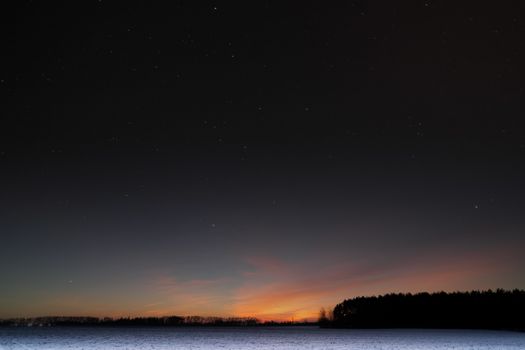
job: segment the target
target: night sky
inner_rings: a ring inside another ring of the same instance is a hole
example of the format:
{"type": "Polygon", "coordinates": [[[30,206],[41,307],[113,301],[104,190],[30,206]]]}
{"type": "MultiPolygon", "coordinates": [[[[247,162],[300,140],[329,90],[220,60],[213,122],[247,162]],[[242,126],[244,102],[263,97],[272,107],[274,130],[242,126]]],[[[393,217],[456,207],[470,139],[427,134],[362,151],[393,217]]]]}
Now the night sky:
{"type": "Polygon", "coordinates": [[[181,1],[132,3],[106,1],[16,1],[6,33],[7,62],[1,66],[0,89],[4,101],[0,121],[0,317],[58,315],[132,316],[189,315],[246,316],[279,320],[314,318],[321,307],[331,307],[345,298],[383,293],[525,287],[525,4],[521,1],[257,1],[181,1]]]}

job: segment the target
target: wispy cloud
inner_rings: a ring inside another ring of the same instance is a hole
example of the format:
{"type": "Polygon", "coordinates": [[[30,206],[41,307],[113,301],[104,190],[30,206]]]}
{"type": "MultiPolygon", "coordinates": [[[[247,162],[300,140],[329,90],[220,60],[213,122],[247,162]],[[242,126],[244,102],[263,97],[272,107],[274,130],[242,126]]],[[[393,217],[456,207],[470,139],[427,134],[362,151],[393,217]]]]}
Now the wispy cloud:
{"type": "MultiPolygon", "coordinates": [[[[359,262],[337,262],[330,264],[319,264],[311,263],[307,265],[291,264],[273,257],[262,257],[250,258],[245,261],[250,267],[248,274],[243,274],[243,282],[234,292],[232,308],[234,314],[241,316],[255,316],[262,319],[290,319],[315,318],[321,306],[331,306],[345,298],[360,295],[366,295],[393,292],[407,292],[451,290],[475,288],[476,282],[482,280],[483,276],[501,268],[496,257],[492,259],[480,254],[439,261],[439,256],[416,256],[391,262],[386,261],[380,264],[363,261],[359,262]]],[[[478,283],[479,288],[485,287],[478,283]]]]}
{"type": "Polygon", "coordinates": [[[225,294],[225,288],[229,285],[229,280],[225,278],[195,279],[183,280],[167,274],[156,276],[149,281],[148,288],[151,299],[156,301],[144,305],[144,313],[157,316],[174,314],[185,315],[199,314],[204,316],[211,315],[223,314],[225,310],[223,309],[225,294]]]}

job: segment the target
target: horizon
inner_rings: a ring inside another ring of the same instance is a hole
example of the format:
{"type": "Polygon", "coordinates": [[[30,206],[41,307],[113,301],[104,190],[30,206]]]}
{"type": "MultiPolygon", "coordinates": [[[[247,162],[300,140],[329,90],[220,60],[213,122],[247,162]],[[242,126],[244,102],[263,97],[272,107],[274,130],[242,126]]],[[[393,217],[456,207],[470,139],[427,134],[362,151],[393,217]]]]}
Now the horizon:
{"type": "Polygon", "coordinates": [[[16,1],[7,33],[10,63],[0,69],[0,90],[8,99],[0,124],[0,318],[49,314],[86,315],[231,315],[277,321],[317,317],[321,308],[328,309],[350,297],[400,292],[506,289],[525,289],[525,105],[523,23],[517,7],[476,2],[412,1],[376,2],[358,0],[329,5],[318,2],[279,2],[272,0],[145,3],[97,1],[81,2],[16,1]]]}
{"type": "MultiPolygon", "coordinates": [[[[115,321],[122,319],[143,319],[152,318],[161,319],[173,317],[190,318],[198,317],[204,319],[204,324],[215,319],[230,320],[253,320],[260,324],[271,323],[283,324],[306,323],[316,324],[320,322],[320,317],[321,310],[330,320],[334,308],[327,308],[321,307],[315,316],[310,318],[297,319],[293,317],[289,319],[264,319],[248,316],[240,317],[233,315],[187,315],[172,313],[153,316],[149,315],[118,315],[114,316],[106,315],[50,315],[28,316],[11,317],[3,318],[0,317],[0,321],[19,319],[64,318],[95,318],[99,320],[104,320],[108,319],[115,321]]],[[[517,289],[519,288],[509,289],[496,288],[494,289],[476,290],[432,291],[406,292],[391,292],[384,294],[362,295],[345,298],[340,300],[337,304],[341,304],[346,301],[367,298],[374,298],[398,295],[408,296],[429,295],[435,295],[445,293],[449,295],[457,294],[480,293],[486,293],[491,292],[497,294],[501,292],[508,293],[517,292],[521,292],[525,293],[525,289],[517,289]]]]}
{"type": "MultiPolygon", "coordinates": [[[[331,313],[335,304],[330,307],[321,306],[318,310],[309,317],[297,318],[292,315],[288,318],[261,318],[253,316],[222,315],[204,314],[183,314],[170,312],[163,314],[152,315],[148,314],[128,314],[124,313],[116,315],[104,314],[53,314],[41,315],[0,317],[0,320],[19,319],[26,319],[64,317],[78,318],[89,317],[96,318],[101,320],[107,318],[114,320],[130,318],[156,318],[179,317],[187,318],[194,317],[230,319],[253,319],[259,322],[265,323],[269,322],[286,323],[318,323],[321,310],[331,313]]],[[[436,294],[445,293],[450,294],[480,292],[497,292],[502,291],[506,292],[521,291],[525,291],[525,289],[514,288],[510,289],[496,288],[489,288],[487,289],[457,290],[452,290],[448,291],[444,290],[405,292],[397,291],[392,291],[387,293],[379,294],[361,295],[346,297],[339,300],[336,304],[339,304],[346,300],[361,298],[372,298],[390,295],[405,295],[436,294]]]]}

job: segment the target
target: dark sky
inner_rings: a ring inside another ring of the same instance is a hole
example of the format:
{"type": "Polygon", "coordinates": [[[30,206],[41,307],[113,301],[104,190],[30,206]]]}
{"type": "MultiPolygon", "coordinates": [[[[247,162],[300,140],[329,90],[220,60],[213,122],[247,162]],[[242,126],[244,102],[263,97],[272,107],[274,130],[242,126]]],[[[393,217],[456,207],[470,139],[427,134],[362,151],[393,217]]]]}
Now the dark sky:
{"type": "Polygon", "coordinates": [[[226,1],[114,2],[105,0],[78,2],[17,1],[6,30],[9,63],[2,65],[0,89],[5,101],[0,123],[0,317],[60,314],[101,316],[186,314],[256,316],[266,320],[313,317],[322,306],[329,307],[347,297],[379,293],[496,288],[525,288],[525,75],[525,5],[520,1],[267,1],[226,1]]]}

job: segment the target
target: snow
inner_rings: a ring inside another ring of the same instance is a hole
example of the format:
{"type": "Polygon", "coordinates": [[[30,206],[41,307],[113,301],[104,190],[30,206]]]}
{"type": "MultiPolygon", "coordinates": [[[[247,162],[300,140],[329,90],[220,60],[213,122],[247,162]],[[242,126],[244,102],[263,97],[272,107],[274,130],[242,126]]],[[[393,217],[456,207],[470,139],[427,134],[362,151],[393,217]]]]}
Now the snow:
{"type": "Polygon", "coordinates": [[[437,350],[467,350],[490,350],[525,349],[525,333],[498,331],[466,330],[349,330],[321,329],[314,327],[292,327],[222,328],[87,328],[0,328],[0,350],[25,349],[57,350],[68,349],[127,349],[131,350],[140,349],[166,350],[187,349],[268,349],[317,349],[410,350],[422,349],[437,350]]]}

